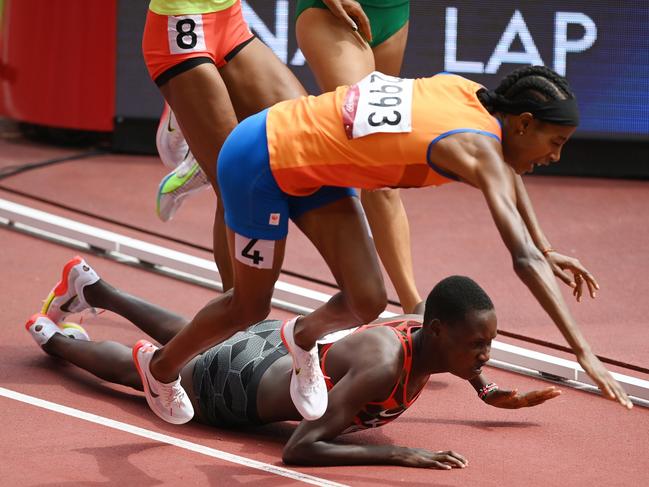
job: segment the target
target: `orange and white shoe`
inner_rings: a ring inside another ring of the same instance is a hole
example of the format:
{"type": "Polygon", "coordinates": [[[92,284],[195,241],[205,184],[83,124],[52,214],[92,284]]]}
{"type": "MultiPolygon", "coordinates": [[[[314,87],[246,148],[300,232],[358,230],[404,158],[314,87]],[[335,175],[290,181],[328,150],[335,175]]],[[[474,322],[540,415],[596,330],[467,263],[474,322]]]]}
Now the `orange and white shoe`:
{"type": "Polygon", "coordinates": [[[190,421],[194,415],[193,407],[185,391],[180,384],[180,378],[170,383],[163,383],[154,378],[150,371],[150,362],[157,348],[147,340],[140,340],[134,345],[132,353],[134,362],[141,379],[146,399],[149,406],[158,417],[172,424],[183,424],[190,421]]]}
{"type": "Polygon", "coordinates": [[[186,159],[189,154],[189,148],[185,138],[178,124],[175,116],[169,105],[165,103],[156,134],[156,144],[159,156],[164,165],[171,169],[175,169],[179,165],[186,159]]]}
{"type": "Polygon", "coordinates": [[[51,320],[45,315],[38,313],[32,316],[25,324],[25,328],[40,347],[43,347],[51,338],[55,333],[61,333],[61,329],[51,320]]]}
{"type": "Polygon", "coordinates": [[[56,324],[61,322],[68,314],[81,312],[87,309],[95,311],[86,301],[83,294],[83,289],[87,286],[96,283],[100,278],[94,270],[80,256],[76,256],[64,265],[61,279],[52,290],[44,302],[41,313],[45,315],[56,324]]]}
{"type": "Polygon", "coordinates": [[[301,348],[294,342],[294,329],[298,316],[284,323],[281,329],[281,338],[293,360],[293,368],[290,385],[290,396],[298,412],[307,420],[315,420],[319,418],[325,413],[328,403],[328,393],[323,373],[320,367],[317,345],[308,351],[301,348]]]}

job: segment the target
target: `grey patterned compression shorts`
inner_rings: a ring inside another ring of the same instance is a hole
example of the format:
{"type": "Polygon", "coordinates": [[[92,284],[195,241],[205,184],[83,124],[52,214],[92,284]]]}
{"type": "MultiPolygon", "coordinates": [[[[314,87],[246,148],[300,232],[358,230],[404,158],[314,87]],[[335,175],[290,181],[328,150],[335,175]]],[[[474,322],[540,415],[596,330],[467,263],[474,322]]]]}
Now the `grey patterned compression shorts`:
{"type": "Polygon", "coordinates": [[[282,322],[275,320],[266,320],[232,336],[231,338],[208,350],[199,357],[194,366],[193,379],[194,392],[198,399],[201,418],[208,424],[221,427],[234,427],[261,423],[257,413],[256,403],[258,386],[263,374],[271,364],[288,353],[281,340],[280,333],[282,322]]]}

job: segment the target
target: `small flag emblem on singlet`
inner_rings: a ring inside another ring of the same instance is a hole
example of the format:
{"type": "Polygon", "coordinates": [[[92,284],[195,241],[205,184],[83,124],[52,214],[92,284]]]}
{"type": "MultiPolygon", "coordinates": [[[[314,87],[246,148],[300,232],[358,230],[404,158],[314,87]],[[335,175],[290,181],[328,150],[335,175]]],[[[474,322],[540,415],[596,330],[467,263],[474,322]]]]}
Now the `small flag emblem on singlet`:
{"type": "Polygon", "coordinates": [[[280,222],[280,214],[278,213],[271,213],[269,219],[269,225],[278,226],[280,222]]]}

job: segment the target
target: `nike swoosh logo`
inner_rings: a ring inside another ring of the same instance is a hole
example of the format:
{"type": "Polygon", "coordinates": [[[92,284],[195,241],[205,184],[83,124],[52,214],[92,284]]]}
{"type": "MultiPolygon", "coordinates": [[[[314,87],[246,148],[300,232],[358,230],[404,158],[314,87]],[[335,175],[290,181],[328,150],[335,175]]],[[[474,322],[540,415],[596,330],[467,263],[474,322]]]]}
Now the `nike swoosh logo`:
{"type": "Polygon", "coordinates": [[[77,295],[74,295],[67,301],[60,306],[60,309],[65,312],[71,313],[72,311],[68,308],[77,297],[77,295]]]}
{"type": "Polygon", "coordinates": [[[144,375],[146,380],[150,395],[155,398],[159,397],[159,394],[155,393],[152,389],[146,373],[144,375]]]}
{"type": "Polygon", "coordinates": [[[167,128],[169,132],[174,132],[175,130],[175,128],[172,128],[171,123],[171,115],[170,115],[168,120],[168,124],[167,128]]]}

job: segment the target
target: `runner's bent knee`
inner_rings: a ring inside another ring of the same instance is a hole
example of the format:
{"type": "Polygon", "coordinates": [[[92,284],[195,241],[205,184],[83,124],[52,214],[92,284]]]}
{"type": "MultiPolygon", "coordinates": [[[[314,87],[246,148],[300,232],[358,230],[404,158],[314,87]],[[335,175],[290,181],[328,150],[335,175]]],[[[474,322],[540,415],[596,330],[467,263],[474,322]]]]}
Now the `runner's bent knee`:
{"type": "Polygon", "coordinates": [[[364,282],[356,289],[352,293],[348,290],[343,291],[351,311],[359,321],[365,323],[373,321],[385,308],[387,304],[387,294],[384,286],[382,280],[370,279],[364,282]]]}
{"type": "Polygon", "coordinates": [[[235,291],[233,296],[232,309],[233,316],[237,316],[237,321],[241,321],[246,323],[242,329],[255,323],[262,321],[268,317],[271,311],[271,301],[272,291],[267,296],[265,292],[255,296],[243,296],[239,299],[237,295],[235,286],[235,291]]]}

